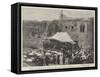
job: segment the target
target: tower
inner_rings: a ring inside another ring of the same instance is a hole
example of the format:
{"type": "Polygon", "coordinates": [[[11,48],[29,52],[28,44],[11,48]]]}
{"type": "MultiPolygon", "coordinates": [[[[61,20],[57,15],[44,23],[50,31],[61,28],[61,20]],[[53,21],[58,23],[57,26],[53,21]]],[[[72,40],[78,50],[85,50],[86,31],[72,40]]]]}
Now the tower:
{"type": "Polygon", "coordinates": [[[63,19],[63,10],[61,10],[60,15],[60,20],[62,23],[63,19]]]}
{"type": "Polygon", "coordinates": [[[63,11],[63,10],[60,11],[59,22],[59,27],[63,33],[64,29],[63,18],[64,18],[63,11]]]}

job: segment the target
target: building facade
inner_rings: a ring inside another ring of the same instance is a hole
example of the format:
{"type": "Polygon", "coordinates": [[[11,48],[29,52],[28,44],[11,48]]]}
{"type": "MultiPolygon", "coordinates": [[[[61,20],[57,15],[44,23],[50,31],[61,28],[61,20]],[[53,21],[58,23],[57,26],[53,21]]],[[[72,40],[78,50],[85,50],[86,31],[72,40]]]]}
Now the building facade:
{"type": "Polygon", "coordinates": [[[62,29],[62,31],[67,32],[68,32],[71,37],[73,40],[78,42],[79,46],[80,47],[84,49],[90,49],[88,48],[92,49],[93,47],[93,39],[94,33],[93,32],[94,20],[91,16],[91,18],[73,18],[67,17],[69,18],[66,17],[65,19],[65,14],[64,16],[62,12],[61,14],[60,16],[60,20],[59,24],[61,25],[59,25],[62,29]]]}
{"type": "Polygon", "coordinates": [[[23,31],[24,31],[23,34],[24,38],[23,36],[24,42],[25,44],[23,45],[28,45],[32,46],[30,45],[35,46],[33,45],[37,46],[35,45],[40,46],[37,44],[40,44],[42,39],[46,38],[44,37],[49,37],[54,35],[57,32],[67,32],[71,37],[74,41],[78,42],[80,48],[88,49],[88,48],[92,49],[93,47],[93,37],[94,35],[93,30],[94,22],[94,18],[90,17],[92,18],[75,18],[67,17],[62,13],[64,12],[61,12],[60,17],[58,20],[46,21],[23,21],[23,26],[24,24],[23,31]],[[37,43],[38,42],[40,43],[37,43]]]}

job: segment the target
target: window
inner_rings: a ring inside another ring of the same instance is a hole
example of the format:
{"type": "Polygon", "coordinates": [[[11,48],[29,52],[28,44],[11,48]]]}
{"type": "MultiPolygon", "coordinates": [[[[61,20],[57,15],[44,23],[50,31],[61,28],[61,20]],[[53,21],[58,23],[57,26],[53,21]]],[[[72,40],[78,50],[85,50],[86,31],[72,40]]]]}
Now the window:
{"type": "Polygon", "coordinates": [[[80,26],[80,32],[85,32],[85,24],[83,22],[80,26]]]}
{"type": "Polygon", "coordinates": [[[75,28],[72,26],[71,29],[72,30],[75,28]]]}
{"type": "Polygon", "coordinates": [[[67,29],[67,26],[64,27],[67,29]]]}
{"type": "Polygon", "coordinates": [[[74,31],[74,26],[72,25],[70,25],[70,30],[73,31],[74,31]]]}

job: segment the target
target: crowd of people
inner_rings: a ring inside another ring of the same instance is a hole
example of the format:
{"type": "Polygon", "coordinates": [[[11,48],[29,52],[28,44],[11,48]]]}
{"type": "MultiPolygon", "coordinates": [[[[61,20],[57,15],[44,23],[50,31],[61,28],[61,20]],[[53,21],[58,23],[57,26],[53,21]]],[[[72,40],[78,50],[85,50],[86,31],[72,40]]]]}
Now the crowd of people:
{"type": "Polygon", "coordinates": [[[57,65],[72,64],[81,64],[88,63],[92,63],[94,62],[94,58],[93,60],[94,56],[93,49],[88,48],[86,49],[77,47],[77,46],[78,45],[74,46],[70,48],[69,48],[66,46],[68,48],[54,49],[49,50],[51,49],[31,49],[31,48],[25,51],[24,50],[23,56],[24,54],[24,63],[27,63],[28,65],[35,66],[42,66],[57,65]]]}

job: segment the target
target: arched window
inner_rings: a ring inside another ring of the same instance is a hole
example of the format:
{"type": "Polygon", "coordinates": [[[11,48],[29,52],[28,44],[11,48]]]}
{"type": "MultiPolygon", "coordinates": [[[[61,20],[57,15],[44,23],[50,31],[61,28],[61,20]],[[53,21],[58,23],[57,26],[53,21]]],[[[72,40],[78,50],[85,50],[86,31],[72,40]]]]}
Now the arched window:
{"type": "Polygon", "coordinates": [[[66,29],[69,27],[65,26],[66,29]]]}
{"type": "Polygon", "coordinates": [[[71,28],[72,32],[74,28],[72,25],[71,28]]]}
{"type": "Polygon", "coordinates": [[[85,24],[83,22],[80,26],[80,32],[85,32],[85,24]]]}

